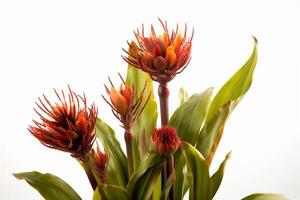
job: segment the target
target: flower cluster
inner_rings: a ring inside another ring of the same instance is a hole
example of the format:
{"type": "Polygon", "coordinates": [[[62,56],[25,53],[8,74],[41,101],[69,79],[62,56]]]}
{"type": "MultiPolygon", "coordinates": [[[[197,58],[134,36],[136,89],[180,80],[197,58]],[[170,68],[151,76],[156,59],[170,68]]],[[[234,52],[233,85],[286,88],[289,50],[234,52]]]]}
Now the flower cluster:
{"type": "MultiPolygon", "coordinates": [[[[44,94],[42,98],[38,98],[36,105],[38,109],[33,108],[40,117],[40,121],[33,120],[34,124],[29,126],[28,130],[45,146],[69,153],[80,161],[94,190],[98,187],[103,187],[107,185],[106,179],[109,157],[105,150],[101,152],[98,144],[96,149],[92,149],[95,139],[95,129],[97,118],[97,107],[93,104],[88,108],[85,95],[81,96],[77,94],[68,87],[68,93],[54,91],[58,100],[57,102],[50,102],[44,94]]],[[[167,82],[171,80],[187,66],[190,60],[193,33],[189,39],[187,36],[187,30],[186,26],[183,36],[178,30],[178,26],[170,35],[166,24],[159,20],[163,28],[163,33],[157,36],[152,25],[150,37],[144,37],[144,27],[141,32],[138,29],[135,34],[138,44],[132,43],[128,52],[128,58],[123,58],[131,65],[148,73],[153,80],[158,82],[163,86],[165,97],[168,96],[167,82]]],[[[115,117],[121,122],[125,132],[124,136],[126,145],[127,155],[127,165],[128,171],[125,176],[130,177],[134,172],[134,156],[135,134],[132,132],[134,123],[138,120],[146,106],[152,94],[145,94],[148,90],[146,81],[141,92],[137,94],[134,85],[130,85],[126,83],[119,73],[122,82],[117,90],[109,77],[110,86],[104,85],[109,98],[102,97],[110,106],[115,117]]],[[[172,153],[177,150],[181,142],[174,128],[166,125],[168,121],[168,107],[167,98],[162,98],[159,94],[161,107],[165,107],[161,110],[161,117],[165,119],[162,128],[153,128],[151,136],[151,141],[154,152],[165,155],[172,160],[172,153]]],[[[168,161],[169,171],[164,170],[164,177],[174,176],[174,163],[168,161]]]]}

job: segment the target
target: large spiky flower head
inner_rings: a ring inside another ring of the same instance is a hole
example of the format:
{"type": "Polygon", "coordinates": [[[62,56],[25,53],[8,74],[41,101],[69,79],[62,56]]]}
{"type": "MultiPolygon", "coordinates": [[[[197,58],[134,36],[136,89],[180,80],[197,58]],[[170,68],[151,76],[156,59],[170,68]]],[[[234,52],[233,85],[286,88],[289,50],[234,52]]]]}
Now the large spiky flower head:
{"type": "Polygon", "coordinates": [[[70,87],[68,87],[68,93],[66,98],[65,92],[62,89],[60,94],[54,89],[58,101],[52,104],[43,94],[43,98],[38,98],[38,102],[36,102],[37,109],[34,108],[35,112],[39,115],[40,121],[33,120],[34,125],[30,125],[28,129],[31,133],[34,136],[44,145],[51,148],[71,153],[71,156],[78,158],[83,161],[86,159],[86,154],[91,150],[95,137],[95,126],[97,115],[97,109],[93,103],[88,109],[85,95],[81,96],[72,91],[70,87]]]}
{"type": "Polygon", "coordinates": [[[113,114],[114,114],[117,119],[121,122],[123,127],[127,130],[129,130],[134,122],[138,119],[146,105],[149,99],[151,94],[150,94],[145,98],[144,99],[144,94],[146,87],[146,81],[142,91],[139,95],[134,92],[134,85],[130,86],[127,84],[125,82],[121,75],[119,73],[119,76],[122,81],[121,86],[120,84],[119,90],[116,89],[110,78],[109,77],[110,86],[111,84],[111,89],[109,89],[105,84],[105,88],[108,95],[111,101],[107,100],[102,94],[103,99],[111,106],[113,114]]]}
{"type": "Polygon", "coordinates": [[[158,19],[161,24],[163,29],[163,33],[158,35],[155,30],[152,24],[151,27],[151,32],[148,38],[144,33],[144,27],[142,24],[142,30],[137,29],[134,33],[137,41],[137,45],[134,43],[129,44],[129,51],[123,50],[128,53],[128,57],[123,56],[124,60],[133,66],[146,72],[150,74],[153,80],[162,83],[168,82],[174,78],[177,74],[182,72],[187,66],[190,61],[193,34],[193,30],[190,38],[187,35],[187,27],[185,24],[185,29],[183,35],[178,29],[178,23],[175,30],[170,33],[168,29],[167,22],[162,22],[162,20],[158,19]]]}

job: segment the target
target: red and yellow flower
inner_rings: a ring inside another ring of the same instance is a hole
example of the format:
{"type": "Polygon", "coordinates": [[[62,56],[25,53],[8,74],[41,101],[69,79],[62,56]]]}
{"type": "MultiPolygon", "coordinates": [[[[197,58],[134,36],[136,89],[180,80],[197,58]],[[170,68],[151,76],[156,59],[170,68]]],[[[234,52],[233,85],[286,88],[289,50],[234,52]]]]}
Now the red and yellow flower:
{"type": "Polygon", "coordinates": [[[102,95],[103,99],[111,106],[113,113],[116,117],[122,123],[124,128],[127,130],[129,130],[133,122],[137,120],[141,114],[147,103],[150,97],[150,93],[148,96],[145,101],[144,98],[144,93],[146,86],[146,82],[144,88],[141,93],[137,96],[136,95],[134,91],[134,87],[127,84],[125,82],[121,76],[120,77],[122,81],[122,82],[119,88],[119,90],[116,90],[111,80],[109,78],[109,81],[111,85],[111,89],[109,89],[105,84],[106,91],[110,99],[110,101],[109,101],[102,95]]]}
{"type": "Polygon", "coordinates": [[[44,145],[51,148],[71,153],[71,156],[78,158],[81,160],[85,160],[85,155],[90,151],[95,140],[95,126],[97,115],[97,109],[93,103],[89,109],[87,106],[85,95],[81,96],[72,91],[70,87],[68,87],[68,93],[66,96],[63,89],[60,94],[54,89],[58,102],[52,103],[43,94],[43,98],[38,98],[39,101],[36,104],[38,109],[33,108],[40,117],[40,121],[33,120],[34,125],[30,125],[28,129],[34,137],[35,137],[44,145]]]}
{"type": "Polygon", "coordinates": [[[177,75],[175,74],[181,73],[187,66],[190,61],[191,57],[191,52],[193,33],[192,33],[191,37],[187,38],[187,28],[185,25],[185,30],[183,35],[178,29],[178,25],[170,34],[167,26],[167,22],[163,23],[159,18],[159,21],[163,28],[163,34],[157,35],[152,25],[151,28],[151,32],[149,37],[145,37],[144,32],[144,28],[142,25],[142,30],[137,29],[134,33],[137,40],[137,45],[134,43],[129,44],[129,52],[125,51],[130,56],[122,58],[127,62],[133,66],[142,70],[150,74],[153,80],[163,83],[169,82],[171,80],[177,75]]]}
{"type": "Polygon", "coordinates": [[[174,127],[168,126],[164,126],[160,128],[155,128],[152,130],[151,141],[153,146],[153,150],[161,153],[164,154],[168,155],[176,151],[179,146],[181,142],[181,141],[176,132],[176,130],[174,127]]]}
{"type": "Polygon", "coordinates": [[[93,161],[93,167],[102,184],[106,183],[105,182],[105,178],[107,170],[108,163],[109,159],[107,154],[104,150],[104,152],[101,152],[99,146],[97,146],[97,150],[95,152],[94,148],[92,151],[93,161]]]}

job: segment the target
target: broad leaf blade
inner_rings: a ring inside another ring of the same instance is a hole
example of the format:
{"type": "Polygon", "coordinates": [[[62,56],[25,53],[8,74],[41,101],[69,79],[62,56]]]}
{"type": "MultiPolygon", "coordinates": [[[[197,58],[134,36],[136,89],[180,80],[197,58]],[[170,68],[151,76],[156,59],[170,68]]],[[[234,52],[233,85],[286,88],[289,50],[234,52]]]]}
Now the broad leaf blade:
{"type": "Polygon", "coordinates": [[[221,183],[223,179],[225,167],[228,160],[229,160],[231,153],[231,152],[227,154],[224,160],[221,164],[218,170],[215,172],[211,178],[211,198],[213,198],[218,190],[221,183]]]}
{"type": "MultiPolygon", "coordinates": [[[[152,79],[151,79],[150,75],[138,69],[137,69],[130,65],[128,65],[128,68],[126,80],[126,84],[133,85],[135,90],[136,98],[140,95],[146,83],[146,87],[144,91],[144,101],[150,93],[150,98],[139,119],[135,123],[133,127],[134,137],[135,135],[134,146],[134,169],[136,169],[139,164],[140,160],[144,153],[151,150],[150,138],[152,129],[156,126],[157,116],[158,115],[157,110],[157,105],[154,96],[152,79]]],[[[131,45],[136,45],[133,41],[131,45]]]]}
{"type": "Polygon", "coordinates": [[[237,100],[245,94],[251,86],[252,82],[253,73],[257,62],[257,42],[255,38],[254,39],[254,47],[252,53],[250,57],[244,65],[232,76],[220,90],[216,95],[211,104],[209,110],[207,117],[207,121],[210,121],[213,117],[218,111],[219,109],[229,102],[233,102],[237,100]]]}
{"type": "Polygon", "coordinates": [[[232,76],[220,90],[216,95],[210,105],[209,110],[206,117],[204,126],[202,130],[198,139],[197,148],[207,160],[210,165],[221,138],[223,133],[223,129],[226,121],[228,117],[233,110],[250,87],[252,82],[253,73],[257,62],[257,42],[254,37],[254,47],[251,55],[247,62],[232,76]]]}
{"type": "MultiPolygon", "coordinates": [[[[195,144],[206,115],[211,98],[213,88],[208,88],[207,90],[199,94],[195,94],[192,96],[179,107],[177,109],[172,116],[169,122],[170,125],[175,127],[179,136],[182,141],[186,141],[194,145],[195,144]]],[[[185,164],[185,160],[181,152],[177,151],[174,156],[175,160],[175,170],[176,174],[175,191],[175,199],[182,199],[185,192],[184,187],[185,175],[183,171],[185,164]]]]}
{"type": "Polygon", "coordinates": [[[96,124],[96,134],[97,136],[100,140],[103,145],[105,150],[108,152],[109,156],[109,162],[107,175],[106,179],[109,184],[115,184],[126,187],[128,181],[127,168],[127,159],[118,141],[115,136],[113,129],[100,119],[97,119],[96,124]]]}
{"type": "Polygon", "coordinates": [[[157,182],[157,178],[160,177],[159,175],[161,171],[161,166],[165,159],[164,157],[158,154],[154,153],[151,152],[146,154],[140,165],[137,169],[133,174],[128,184],[127,189],[127,190],[131,196],[132,199],[139,200],[149,199],[153,191],[154,187],[157,182]]]}
{"type": "Polygon", "coordinates": [[[287,198],[282,195],[278,194],[264,193],[255,193],[257,194],[253,194],[246,197],[241,200],[288,200],[287,198]]]}
{"type": "Polygon", "coordinates": [[[68,184],[58,177],[49,173],[44,174],[37,172],[26,172],[22,173],[17,173],[13,175],[18,179],[23,179],[34,188],[47,200],[58,200],[56,199],[65,200],[81,200],[81,198],[68,184]]]}
{"type": "Polygon", "coordinates": [[[187,163],[188,171],[189,185],[189,189],[190,193],[189,196],[190,200],[210,200],[210,179],[208,165],[206,161],[199,151],[191,145],[185,142],[184,141],[181,145],[181,150],[182,150],[187,163]]]}
{"type": "Polygon", "coordinates": [[[93,196],[93,200],[103,200],[103,198],[102,198],[98,188],[98,186],[94,192],[93,196]]]}
{"type": "Polygon", "coordinates": [[[210,88],[203,92],[204,93],[196,94],[192,95],[184,104],[177,108],[177,109],[172,116],[169,122],[170,125],[175,127],[178,134],[181,140],[184,141],[188,142],[193,145],[196,143],[196,139],[198,138],[199,131],[202,126],[204,120],[207,112],[211,97],[213,89],[211,88],[210,88]]]}
{"type": "Polygon", "coordinates": [[[131,199],[129,193],[123,188],[119,186],[113,185],[109,185],[105,187],[104,186],[104,190],[109,200],[129,200],[131,199]]]}

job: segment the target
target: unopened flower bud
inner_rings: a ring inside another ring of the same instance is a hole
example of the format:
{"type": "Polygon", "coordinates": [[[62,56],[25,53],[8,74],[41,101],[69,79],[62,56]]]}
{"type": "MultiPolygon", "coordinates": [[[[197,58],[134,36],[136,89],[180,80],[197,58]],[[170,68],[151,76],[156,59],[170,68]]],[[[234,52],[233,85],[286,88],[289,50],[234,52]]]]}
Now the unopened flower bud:
{"type": "Polygon", "coordinates": [[[164,126],[160,128],[155,128],[152,130],[151,141],[153,146],[153,150],[161,153],[164,154],[168,155],[176,151],[179,146],[181,141],[177,135],[176,130],[175,128],[168,126],[164,126]]]}
{"type": "Polygon", "coordinates": [[[107,170],[108,163],[109,159],[107,153],[105,151],[102,153],[97,145],[97,149],[96,152],[93,148],[92,152],[93,160],[94,161],[93,166],[95,171],[101,182],[101,183],[105,183],[105,178],[107,170]]]}

